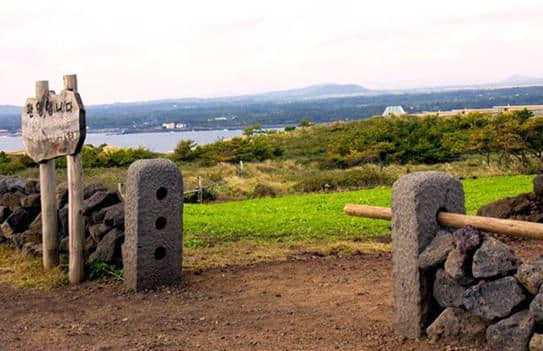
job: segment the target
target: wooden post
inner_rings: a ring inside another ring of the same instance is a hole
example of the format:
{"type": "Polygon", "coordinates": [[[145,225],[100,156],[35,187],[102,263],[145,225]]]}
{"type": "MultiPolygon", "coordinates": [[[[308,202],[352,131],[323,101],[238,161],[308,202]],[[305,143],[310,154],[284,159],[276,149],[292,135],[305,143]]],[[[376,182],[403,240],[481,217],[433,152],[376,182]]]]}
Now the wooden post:
{"type": "Polygon", "coordinates": [[[203,203],[203,195],[202,180],[201,176],[198,176],[198,201],[199,203],[203,203]]]}
{"type": "Polygon", "coordinates": [[[54,159],[39,164],[40,172],[41,206],[42,210],[41,216],[42,220],[43,263],[44,269],[49,269],[59,264],[58,247],[58,220],[55,196],[56,185],[55,162],[54,159]]]}
{"type": "MultiPolygon", "coordinates": [[[[40,171],[41,204],[42,212],[42,232],[43,254],[43,265],[45,269],[49,269],[57,265],[59,261],[58,250],[58,220],[55,197],[56,187],[56,183],[55,164],[54,159],[42,162],[39,167],[40,171]]],[[[48,81],[37,81],[35,88],[37,101],[41,103],[43,108],[44,97],[48,95],[49,89],[48,81]]]]}
{"type": "MultiPolygon", "coordinates": [[[[84,251],[85,227],[83,213],[83,196],[81,156],[78,152],[76,155],[67,155],[68,195],[69,205],[68,212],[69,241],[69,280],[71,284],[78,284],[84,279],[84,251]]],[[[66,75],[64,78],[64,86],[66,90],[77,92],[77,80],[76,75],[66,75]]]]}

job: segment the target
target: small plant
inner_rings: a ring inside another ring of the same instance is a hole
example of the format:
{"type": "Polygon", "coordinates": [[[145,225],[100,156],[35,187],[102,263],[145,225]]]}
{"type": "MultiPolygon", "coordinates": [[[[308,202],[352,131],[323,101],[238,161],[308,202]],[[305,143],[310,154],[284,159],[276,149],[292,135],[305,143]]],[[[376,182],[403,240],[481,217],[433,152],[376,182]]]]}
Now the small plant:
{"type": "Polygon", "coordinates": [[[104,277],[110,277],[114,279],[112,280],[119,281],[123,281],[123,270],[118,267],[99,260],[94,259],[87,262],[85,268],[88,279],[92,280],[104,277]]]}

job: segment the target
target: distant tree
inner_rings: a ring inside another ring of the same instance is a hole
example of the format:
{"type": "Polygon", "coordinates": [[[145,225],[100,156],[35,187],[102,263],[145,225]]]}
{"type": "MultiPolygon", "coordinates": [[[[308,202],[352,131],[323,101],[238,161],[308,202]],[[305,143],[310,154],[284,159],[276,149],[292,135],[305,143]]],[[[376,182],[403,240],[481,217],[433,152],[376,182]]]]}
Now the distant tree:
{"type": "Polygon", "coordinates": [[[255,134],[259,134],[264,133],[264,129],[263,131],[261,124],[257,123],[257,124],[252,125],[245,128],[242,135],[251,136],[255,134]]]}
{"type": "Polygon", "coordinates": [[[297,128],[294,126],[286,126],[284,129],[284,131],[288,132],[293,131],[297,128]]]}
{"type": "Polygon", "coordinates": [[[525,108],[522,110],[518,111],[514,111],[513,114],[514,118],[521,124],[525,123],[527,120],[534,116],[533,112],[528,110],[525,108]]]}
{"type": "Polygon", "coordinates": [[[306,119],[302,119],[299,123],[299,126],[303,128],[304,127],[308,127],[314,125],[314,122],[311,121],[306,119]]]}
{"type": "Polygon", "coordinates": [[[486,161],[489,166],[490,163],[490,158],[493,152],[497,152],[499,147],[498,142],[498,136],[494,126],[490,125],[484,126],[486,127],[471,130],[466,148],[468,152],[481,154],[486,157],[486,161]]]}
{"type": "Polygon", "coordinates": [[[173,154],[173,158],[177,160],[184,161],[188,161],[192,160],[193,150],[196,145],[196,143],[192,140],[182,140],[180,141],[179,141],[174,150],[173,154]]]}

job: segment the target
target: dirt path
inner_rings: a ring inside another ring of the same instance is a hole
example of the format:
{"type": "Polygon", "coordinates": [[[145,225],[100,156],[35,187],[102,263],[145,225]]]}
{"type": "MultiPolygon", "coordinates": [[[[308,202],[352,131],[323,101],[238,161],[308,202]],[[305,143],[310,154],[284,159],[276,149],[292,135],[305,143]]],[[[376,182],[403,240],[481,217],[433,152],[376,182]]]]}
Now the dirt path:
{"type": "Polygon", "coordinates": [[[454,347],[422,341],[411,341],[395,336],[392,329],[393,304],[390,254],[374,254],[340,258],[323,258],[309,257],[305,259],[203,272],[187,272],[182,287],[147,293],[127,293],[118,283],[98,282],[88,283],[76,288],[69,287],[44,293],[20,290],[0,285],[0,349],[7,350],[207,350],[454,350],[454,347]]]}

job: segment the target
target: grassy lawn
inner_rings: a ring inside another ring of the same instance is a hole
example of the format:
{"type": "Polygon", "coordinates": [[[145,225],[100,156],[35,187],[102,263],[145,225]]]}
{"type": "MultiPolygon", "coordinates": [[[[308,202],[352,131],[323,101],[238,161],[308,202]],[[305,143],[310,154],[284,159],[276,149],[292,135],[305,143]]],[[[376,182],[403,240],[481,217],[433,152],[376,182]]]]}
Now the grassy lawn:
{"type": "MultiPolygon", "coordinates": [[[[390,250],[390,244],[380,242],[352,240],[358,238],[369,238],[389,233],[388,222],[384,221],[350,217],[343,214],[342,210],[345,204],[352,203],[382,206],[390,206],[391,188],[376,188],[367,190],[339,193],[302,195],[277,198],[268,198],[208,205],[185,204],[184,222],[185,246],[183,265],[185,269],[204,269],[229,265],[241,265],[266,261],[278,261],[308,253],[329,256],[350,255],[357,252],[381,252],[390,250]]],[[[18,250],[0,246],[0,283],[7,283],[20,287],[47,289],[67,284],[66,274],[57,268],[49,271],[43,271],[41,259],[26,257],[18,250]]],[[[465,180],[466,206],[469,214],[474,214],[481,205],[504,197],[532,191],[532,176],[498,176],[494,177],[465,180]]]]}
{"type": "MultiPolygon", "coordinates": [[[[276,243],[313,242],[325,242],[383,235],[389,233],[388,222],[384,221],[351,217],[344,215],[342,211],[345,204],[350,203],[380,206],[390,206],[391,190],[389,187],[339,193],[302,195],[277,198],[266,198],[209,205],[185,204],[184,220],[185,244],[188,248],[204,247],[226,242],[247,241],[263,244],[276,243]]],[[[479,207],[489,202],[505,197],[531,191],[533,176],[499,176],[493,177],[463,180],[466,197],[466,207],[468,214],[475,214],[479,207]]]]}

